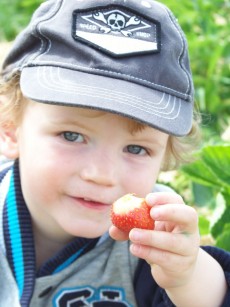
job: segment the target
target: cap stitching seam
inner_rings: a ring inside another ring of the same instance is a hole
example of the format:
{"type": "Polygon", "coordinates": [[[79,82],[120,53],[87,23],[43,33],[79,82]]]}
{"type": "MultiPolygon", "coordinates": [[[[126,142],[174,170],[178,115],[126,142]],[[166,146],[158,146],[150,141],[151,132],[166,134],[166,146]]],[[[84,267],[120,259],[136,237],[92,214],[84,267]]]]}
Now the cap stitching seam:
{"type": "MultiPolygon", "coordinates": [[[[187,87],[186,91],[187,95],[190,87],[190,81],[186,70],[182,64],[181,63],[180,58],[182,57],[184,48],[186,47],[185,44],[185,43],[180,30],[178,28],[176,20],[173,22],[174,19],[170,12],[165,8],[164,8],[167,13],[169,17],[169,19],[173,27],[175,27],[176,30],[179,36],[182,46],[180,54],[178,57],[178,64],[184,72],[184,73],[186,77],[187,83],[187,87]]],[[[192,96],[190,95],[189,95],[190,97],[192,96]]]]}
{"type": "Polygon", "coordinates": [[[32,35],[40,40],[41,44],[39,49],[35,55],[31,55],[23,66],[24,68],[31,60],[32,62],[37,58],[38,58],[42,55],[47,54],[51,47],[47,48],[46,52],[42,53],[42,49],[43,50],[45,45],[44,40],[44,38],[46,38],[50,46],[51,42],[50,39],[46,36],[40,31],[40,27],[42,22],[49,21],[53,16],[57,16],[57,13],[61,7],[61,5],[63,1],[62,0],[60,1],[55,2],[55,6],[49,15],[44,18],[43,15],[37,22],[37,23],[32,25],[33,30],[32,31],[32,35]],[[36,34],[36,30],[40,35],[40,36],[36,34]],[[59,4],[59,8],[58,6],[59,4]]]}
{"type": "MultiPolygon", "coordinates": [[[[136,101],[144,107],[146,107],[146,103],[148,103],[147,108],[148,109],[152,109],[152,102],[153,101],[143,99],[139,97],[134,96],[130,94],[121,92],[119,91],[110,90],[107,90],[103,88],[93,87],[89,85],[79,85],[78,87],[84,88],[84,90],[87,89],[92,89],[98,92],[104,93],[105,96],[108,97],[107,93],[109,91],[110,95],[111,93],[115,96],[120,97],[125,97],[127,101],[131,99],[135,100],[136,101]],[[151,106],[151,107],[149,107],[149,103],[151,106]]],[[[164,93],[161,94],[163,94],[160,100],[155,106],[160,105],[163,100],[163,97],[168,94],[166,94],[164,93]]],[[[58,74],[57,75],[60,81],[64,83],[63,84],[64,86],[66,82],[63,82],[63,81],[60,75],[60,70],[58,70],[58,74]]],[[[67,84],[69,87],[74,86],[75,89],[76,87],[74,84],[70,83],[67,84]]],[[[54,86],[57,85],[57,84],[53,78],[52,79],[52,81],[54,86]]],[[[168,95],[168,100],[170,96],[168,95]]],[[[52,75],[50,76],[52,77],[52,75]]],[[[163,109],[162,107],[161,109],[163,109]]]]}
{"type": "MultiPolygon", "coordinates": [[[[104,70],[96,68],[93,68],[81,66],[74,64],[68,64],[69,68],[76,68],[81,69],[82,72],[87,72],[86,68],[87,69],[94,71],[109,73],[110,75],[119,76],[119,75],[129,77],[129,78],[134,80],[143,81],[151,85],[157,86],[158,88],[158,90],[163,89],[167,89],[173,92],[181,95],[186,98],[188,97],[191,98],[191,95],[180,92],[168,87],[162,85],[156,84],[147,80],[135,77],[130,75],[124,74],[117,72],[113,72],[108,70],[104,70]]],[[[48,63],[44,61],[36,61],[32,62],[30,66],[32,67],[32,63],[35,66],[39,66],[39,64],[43,63],[44,66],[46,63],[51,66],[56,64],[65,64],[65,66],[66,66],[66,63],[65,63],[54,61],[48,63]]],[[[63,68],[68,69],[68,67],[65,67],[63,66],[63,68]]],[[[128,81],[130,80],[125,80],[128,81]]]]}
{"type": "MultiPolygon", "coordinates": [[[[102,95],[93,88],[94,90],[94,94],[92,95],[91,96],[88,92],[87,94],[84,89],[82,93],[79,94],[85,96],[86,95],[89,97],[100,97],[105,98],[111,100],[116,100],[117,102],[117,98],[124,98],[123,92],[121,96],[117,91],[117,97],[116,97],[109,95],[104,91],[103,91],[102,95]]],[[[134,108],[138,110],[139,109],[143,111],[143,106],[144,108],[146,113],[152,114],[153,113],[148,111],[150,110],[153,111],[150,107],[140,103],[140,99],[134,96],[133,95],[133,100],[132,102],[136,101],[138,103],[135,107],[133,103],[131,104],[129,103],[130,99],[127,98],[123,100],[126,104],[127,105],[133,106],[134,108]]],[[[175,97],[173,97],[174,105],[172,110],[171,108],[171,112],[166,113],[160,112],[160,109],[155,109],[154,112],[155,115],[160,117],[163,118],[171,119],[175,119],[177,116],[172,117],[166,116],[172,114],[175,108],[175,97]]],[[[43,82],[40,84],[44,87],[48,89],[52,89],[46,85],[51,83],[47,81],[47,82],[43,82]]],[[[55,83],[53,83],[54,87],[53,88],[57,91],[63,93],[67,92],[65,91],[64,91],[58,87],[55,87],[55,83]]],[[[42,75],[45,79],[45,81],[46,81],[47,76],[48,75],[43,73],[43,75],[42,75]]],[[[77,88],[72,88],[74,89],[70,92],[75,92],[73,91],[77,88]]],[[[121,99],[118,101],[123,104],[121,99]]],[[[170,100],[170,94],[167,99],[170,100]]],[[[178,116],[180,107],[179,108],[177,114],[178,116]]],[[[88,86],[88,88],[92,88],[93,87],[88,86]]],[[[41,82],[41,80],[39,77],[39,81],[41,82]]],[[[149,100],[145,100],[146,103],[149,100]]],[[[68,89],[68,94],[70,91],[68,89]]],[[[132,95],[127,95],[130,96],[132,95]]]]}

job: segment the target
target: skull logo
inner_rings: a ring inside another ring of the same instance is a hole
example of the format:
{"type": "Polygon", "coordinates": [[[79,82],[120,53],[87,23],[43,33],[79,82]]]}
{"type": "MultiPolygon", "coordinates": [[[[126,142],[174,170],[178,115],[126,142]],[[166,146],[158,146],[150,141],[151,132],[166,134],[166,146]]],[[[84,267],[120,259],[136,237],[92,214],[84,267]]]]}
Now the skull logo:
{"type": "Polygon", "coordinates": [[[114,13],[110,14],[107,21],[112,31],[116,31],[120,32],[121,30],[125,28],[126,22],[125,17],[122,15],[117,13],[114,13]]]}

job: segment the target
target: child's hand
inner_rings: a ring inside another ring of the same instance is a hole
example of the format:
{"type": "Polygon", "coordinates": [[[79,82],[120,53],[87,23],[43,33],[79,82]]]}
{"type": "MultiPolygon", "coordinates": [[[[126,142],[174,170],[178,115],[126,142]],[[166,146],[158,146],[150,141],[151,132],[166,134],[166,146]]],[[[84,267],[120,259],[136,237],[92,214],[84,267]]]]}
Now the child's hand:
{"type": "Polygon", "coordinates": [[[196,211],[192,208],[185,205],[182,199],[178,194],[172,193],[151,193],[146,198],[147,203],[154,208],[151,209],[151,217],[156,221],[154,231],[150,230],[134,229],[130,231],[129,235],[112,226],[110,230],[110,235],[117,240],[126,240],[129,238],[133,244],[131,246],[131,252],[136,256],[144,259],[150,264],[153,277],[160,286],[165,289],[184,285],[189,280],[194,268],[199,248],[199,241],[198,220],[196,211]]]}
{"type": "Polygon", "coordinates": [[[148,230],[134,229],[129,232],[129,237],[132,242],[131,251],[135,256],[145,259],[150,265],[152,274],[157,283],[163,288],[168,288],[182,286],[188,282],[193,272],[196,262],[200,240],[198,226],[198,219],[196,211],[191,207],[185,205],[180,195],[173,193],[151,193],[146,198],[147,203],[153,207],[150,212],[151,216],[155,221],[155,231],[148,230]]]}
{"type": "Polygon", "coordinates": [[[221,306],[227,287],[224,273],[219,263],[202,249],[198,247],[200,242],[198,227],[198,219],[196,211],[191,207],[185,205],[182,199],[179,195],[172,193],[152,193],[146,196],[146,202],[153,207],[150,212],[151,217],[155,220],[155,230],[132,229],[129,234],[122,232],[113,225],[110,229],[110,235],[117,240],[125,240],[130,239],[132,243],[130,249],[132,254],[147,261],[151,268],[152,276],[159,286],[165,289],[172,302],[177,306],[184,306],[189,307],[194,306],[194,298],[196,298],[196,306],[221,306]],[[209,296],[203,294],[209,292],[209,296]]]}

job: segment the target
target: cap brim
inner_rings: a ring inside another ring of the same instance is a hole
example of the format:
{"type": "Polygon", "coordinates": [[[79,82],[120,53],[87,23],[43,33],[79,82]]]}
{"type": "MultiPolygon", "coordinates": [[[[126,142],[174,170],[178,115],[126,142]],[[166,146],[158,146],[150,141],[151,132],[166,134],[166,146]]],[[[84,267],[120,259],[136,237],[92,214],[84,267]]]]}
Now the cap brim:
{"type": "Polygon", "coordinates": [[[24,96],[32,100],[45,103],[91,108],[103,110],[125,116],[141,122],[167,133],[178,136],[183,136],[189,133],[192,125],[192,118],[193,106],[191,102],[182,99],[135,83],[124,80],[106,77],[64,68],[49,66],[37,66],[32,67],[26,67],[22,70],[21,77],[21,89],[24,96]]]}

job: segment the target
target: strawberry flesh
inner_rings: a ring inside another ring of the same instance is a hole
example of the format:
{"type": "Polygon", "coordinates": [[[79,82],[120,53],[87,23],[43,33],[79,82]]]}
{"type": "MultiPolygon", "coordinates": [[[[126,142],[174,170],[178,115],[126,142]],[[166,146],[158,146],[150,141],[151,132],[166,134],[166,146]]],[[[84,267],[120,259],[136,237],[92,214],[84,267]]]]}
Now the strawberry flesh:
{"type": "Polygon", "coordinates": [[[121,230],[125,232],[129,232],[133,228],[149,229],[152,230],[154,229],[154,220],[150,216],[150,211],[151,207],[146,204],[144,198],[139,198],[132,194],[127,194],[119,199],[113,203],[111,213],[111,220],[114,225],[121,230]]]}

